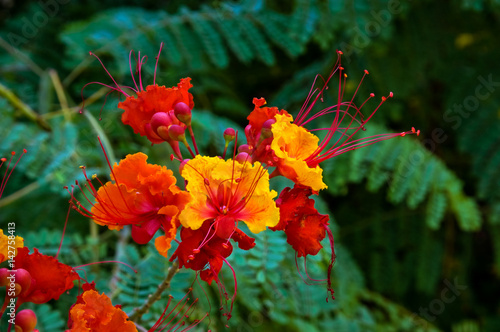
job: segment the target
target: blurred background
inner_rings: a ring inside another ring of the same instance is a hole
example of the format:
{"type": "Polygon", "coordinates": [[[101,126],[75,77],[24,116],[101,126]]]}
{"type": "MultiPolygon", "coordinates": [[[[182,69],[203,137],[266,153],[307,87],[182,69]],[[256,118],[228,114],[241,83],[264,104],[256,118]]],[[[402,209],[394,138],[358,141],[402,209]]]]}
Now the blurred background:
{"type": "MultiPolygon", "coordinates": [[[[196,286],[193,294],[201,299],[190,318],[200,318],[209,309],[212,313],[197,329],[217,331],[444,331],[463,332],[500,331],[500,95],[499,36],[500,2],[496,0],[467,0],[425,1],[394,0],[306,1],[302,0],[126,1],[95,0],[83,2],[63,0],[20,1],[1,0],[0,9],[0,156],[27,148],[0,201],[0,225],[16,221],[16,234],[25,238],[25,245],[52,256],[58,249],[70,197],[63,188],[83,179],[80,164],[105,180],[109,172],[96,137],[101,135],[112,161],[141,150],[149,155],[149,162],[178,168],[165,144],[152,146],[121,123],[118,108],[119,94],[110,94],[98,118],[108,91],[95,84],[82,89],[87,82],[113,83],[90,51],[97,53],[117,82],[130,86],[128,55],[131,48],[150,57],[142,72],[144,84],[152,84],[155,58],[161,42],[165,43],[155,82],[171,87],[188,75],[192,80],[195,105],[194,126],[202,152],[219,155],[223,148],[222,131],[229,126],[244,128],[253,97],[265,97],[269,103],[297,115],[316,74],[329,75],[340,48],[344,53],[342,62],[348,75],[345,99],[349,101],[365,69],[370,70],[355,100],[360,104],[372,91],[378,97],[393,92],[395,96],[382,106],[361,135],[407,131],[413,126],[421,130],[421,135],[394,139],[336,157],[324,163],[327,188],[316,200],[321,212],[330,214],[337,256],[333,277],[336,300],[327,303],[325,285],[304,285],[295,267],[294,252],[282,234],[268,231],[257,235],[257,247],[247,253],[237,249],[230,258],[237,275],[239,288],[232,319],[227,323],[220,313],[217,288],[196,286]],[[86,99],[85,112],[80,114],[82,95],[86,99]]],[[[83,268],[87,277],[127,312],[145,301],[165,276],[170,263],[155,253],[154,247],[133,245],[128,233],[111,232],[72,211],[59,259],[71,266],[112,259],[127,262],[141,271],[137,275],[121,265],[103,264],[83,268]]],[[[57,301],[31,307],[38,315],[40,331],[63,331],[77,288],[57,301]]],[[[323,251],[308,261],[309,273],[318,278],[325,277],[330,253],[327,242],[323,251]]],[[[179,300],[194,280],[194,273],[183,270],[173,280],[170,293],[179,300]]],[[[166,306],[166,299],[156,302],[140,323],[149,329],[166,306]]],[[[325,104],[336,102],[335,85],[325,94],[325,104]]],[[[231,272],[226,266],[221,272],[231,290],[231,272]]],[[[376,102],[363,108],[366,115],[376,106],[376,102]]],[[[276,180],[274,187],[281,188],[287,184],[276,180]]]]}

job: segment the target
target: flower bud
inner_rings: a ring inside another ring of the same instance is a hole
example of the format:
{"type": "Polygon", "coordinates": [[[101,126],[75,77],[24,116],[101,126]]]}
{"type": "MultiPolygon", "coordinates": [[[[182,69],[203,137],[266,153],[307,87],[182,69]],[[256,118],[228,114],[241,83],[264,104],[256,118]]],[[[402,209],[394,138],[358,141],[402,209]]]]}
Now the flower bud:
{"type": "Polygon", "coordinates": [[[171,139],[169,134],[168,127],[166,126],[159,126],[156,131],[156,134],[160,137],[166,141],[168,141],[171,139]]]}
{"type": "Polygon", "coordinates": [[[8,296],[15,297],[27,293],[32,283],[32,278],[30,274],[27,270],[21,268],[16,270],[9,270],[6,268],[2,268],[0,271],[0,286],[5,286],[8,288],[13,286],[15,290],[13,295],[8,296]]]}
{"type": "Polygon", "coordinates": [[[265,139],[268,138],[272,137],[273,135],[271,128],[274,123],[276,123],[276,120],[274,119],[268,119],[263,123],[261,131],[261,137],[265,139]]]}
{"type": "Polygon", "coordinates": [[[234,140],[235,138],[236,133],[234,129],[232,128],[228,128],[224,131],[223,135],[226,142],[227,143],[228,143],[234,140]]]}
{"type": "Polygon", "coordinates": [[[27,293],[32,283],[32,279],[31,275],[27,270],[20,268],[16,270],[15,277],[15,281],[20,287],[20,291],[19,295],[23,295],[27,293]]]}
{"type": "Polygon", "coordinates": [[[175,141],[179,141],[184,142],[186,138],[185,137],[185,129],[182,127],[178,125],[172,125],[168,127],[168,133],[170,138],[175,141]]]}
{"type": "Polygon", "coordinates": [[[151,118],[150,123],[153,130],[153,131],[157,131],[157,128],[161,126],[165,126],[167,127],[171,125],[172,123],[171,117],[167,113],[163,112],[156,112],[151,118]]]}
{"type": "Polygon", "coordinates": [[[248,145],[247,144],[243,144],[238,147],[238,152],[244,152],[250,154],[251,154],[251,152],[252,148],[248,145]]]}
{"type": "Polygon", "coordinates": [[[237,162],[244,163],[250,161],[251,159],[248,153],[244,152],[241,152],[236,155],[235,159],[237,162]]]}
{"type": "Polygon", "coordinates": [[[178,102],[174,107],[174,113],[178,120],[183,123],[187,126],[191,126],[191,122],[192,114],[191,109],[187,104],[183,102],[178,102]]]}
{"type": "Polygon", "coordinates": [[[161,139],[166,140],[170,140],[170,136],[168,134],[168,127],[172,125],[173,124],[171,115],[167,113],[163,112],[156,112],[152,117],[150,121],[151,131],[152,129],[153,133],[160,137],[161,139]]]}
{"type": "Polygon", "coordinates": [[[20,311],[16,314],[15,321],[15,331],[28,332],[32,332],[35,328],[37,323],[37,319],[36,315],[32,310],[28,309],[25,309],[20,311]]]}

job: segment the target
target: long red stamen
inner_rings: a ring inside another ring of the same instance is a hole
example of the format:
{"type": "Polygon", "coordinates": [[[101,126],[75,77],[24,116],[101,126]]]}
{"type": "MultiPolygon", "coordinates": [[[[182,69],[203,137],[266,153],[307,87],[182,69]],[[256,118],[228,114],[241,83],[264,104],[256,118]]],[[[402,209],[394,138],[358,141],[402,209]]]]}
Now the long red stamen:
{"type": "MultiPolygon", "coordinates": [[[[118,84],[113,77],[109,72],[100,59],[97,55],[92,52],[89,52],[90,55],[95,57],[98,60],[105,71],[111,79],[115,85],[116,86],[116,90],[124,94],[124,95],[128,97],[129,96],[118,84]]],[[[101,83],[101,85],[107,86],[106,85],[101,83]]],[[[87,85],[90,84],[89,82],[87,85]]],[[[110,88],[112,88],[111,86],[110,88]]]]}
{"type": "Polygon", "coordinates": [[[163,48],[164,44],[165,43],[161,42],[158,54],[156,58],[156,62],[155,66],[154,75],[153,85],[156,85],[156,76],[158,65],[159,60],[161,52],[163,48]]]}
{"type": "Polygon", "coordinates": [[[229,311],[223,314],[223,315],[227,317],[227,319],[228,321],[231,317],[231,313],[233,309],[233,307],[237,292],[237,280],[235,272],[233,268],[225,258],[221,256],[221,257],[223,260],[229,267],[230,268],[233,275],[234,281],[234,291],[233,295],[231,299],[231,303],[229,311]]]}
{"type": "MultiPolygon", "coordinates": [[[[8,162],[4,175],[0,184],[0,198],[1,198],[5,189],[7,183],[14,170],[23,156],[28,152],[24,148],[22,153],[12,167],[12,168],[10,168],[11,164],[14,157],[16,153],[15,152],[11,152],[11,157],[8,162]],[[10,171],[9,173],[9,167],[10,171]]],[[[6,161],[7,159],[5,158],[2,158],[1,160],[0,169],[6,161]]]]}

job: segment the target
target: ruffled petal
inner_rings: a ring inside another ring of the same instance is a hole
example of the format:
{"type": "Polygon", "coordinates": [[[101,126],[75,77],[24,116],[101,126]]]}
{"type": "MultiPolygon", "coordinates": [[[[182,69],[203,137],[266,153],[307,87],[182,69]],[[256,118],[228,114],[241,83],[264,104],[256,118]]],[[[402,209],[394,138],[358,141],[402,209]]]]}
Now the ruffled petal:
{"type": "Polygon", "coordinates": [[[30,255],[28,247],[19,248],[15,261],[15,269],[23,268],[30,273],[32,280],[29,291],[19,297],[19,302],[30,302],[38,304],[45,303],[53,299],[57,300],[65,292],[73,287],[73,281],[81,279],[71,266],[60,263],[56,258],[40,254],[36,248],[30,255]]]}
{"type": "Polygon", "coordinates": [[[94,289],[87,289],[81,296],[76,304],[71,307],[70,314],[70,331],[75,332],[81,332],[85,331],[100,332],[116,331],[125,332],[137,332],[134,322],[128,320],[128,316],[123,311],[120,306],[113,306],[108,296],[103,293],[101,295],[94,289]]]}

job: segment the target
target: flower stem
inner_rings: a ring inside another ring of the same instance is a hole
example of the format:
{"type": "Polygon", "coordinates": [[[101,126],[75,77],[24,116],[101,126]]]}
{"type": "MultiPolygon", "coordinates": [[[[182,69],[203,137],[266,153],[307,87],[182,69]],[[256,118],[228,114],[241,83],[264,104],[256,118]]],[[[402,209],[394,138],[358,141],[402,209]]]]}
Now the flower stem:
{"type": "Polygon", "coordinates": [[[135,308],[132,310],[131,314],[128,315],[130,320],[140,322],[142,315],[146,313],[153,304],[155,302],[160,299],[161,295],[163,291],[170,287],[171,281],[173,277],[179,270],[179,264],[177,260],[176,260],[169,269],[166,277],[163,282],[159,285],[157,289],[154,293],[150,295],[146,301],[141,307],[135,308]]]}

